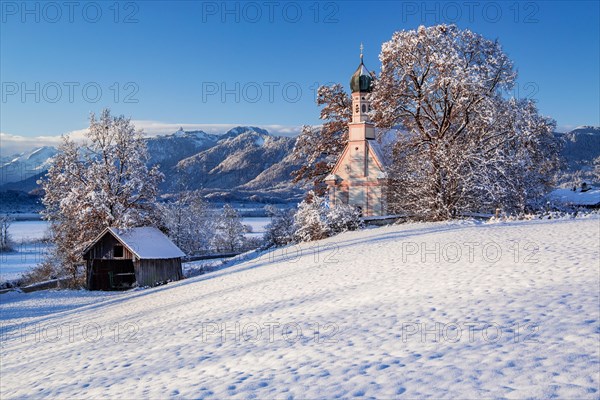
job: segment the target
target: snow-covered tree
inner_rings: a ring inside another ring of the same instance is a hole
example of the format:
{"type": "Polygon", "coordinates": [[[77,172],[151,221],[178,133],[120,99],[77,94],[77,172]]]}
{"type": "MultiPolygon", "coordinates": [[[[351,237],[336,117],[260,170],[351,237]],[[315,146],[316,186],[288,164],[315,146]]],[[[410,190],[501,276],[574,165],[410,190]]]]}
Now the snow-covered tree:
{"type": "Polygon", "coordinates": [[[8,230],[13,220],[13,218],[7,214],[3,215],[0,215],[0,251],[9,251],[13,249],[13,243],[10,234],[8,230]]]}
{"type": "Polygon", "coordinates": [[[328,208],[326,219],[330,235],[341,233],[347,231],[351,231],[361,229],[364,225],[362,220],[360,211],[355,207],[351,205],[339,204],[334,207],[328,208]]]}
{"type": "Polygon", "coordinates": [[[225,251],[234,252],[243,249],[245,244],[245,238],[244,233],[247,232],[247,227],[243,225],[240,217],[237,211],[228,204],[226,204],[216,222],[215,235],[213,242],[217,251],[225,251]]]}
{"type": "Polygon", "coordinates": [[[54,244],[54,253],[48,258],[59,262],[61,272],[76,280],[83,250],[106,227],[125,228],[146,225],[156,225],[158,221],[155,201],[158,185],[163,178],[157,167],[147,168],[148,153],[141,132],[136,130],[128,118],[111,116],[110,111],[105,109],[98,118],[92,113],[90,119],[90,126],[86,133],[87,142],[80,146],[65,135],[45,179],[41,181],[45,194],[42,201],[45,206],[44,217],[51,222],[51,238],[54,244]]]}
{"type": "Polygon", "coordinates": [[[593,160],[593,165],[594,167],[593,172],[593,176],[595,183],[600,184],[600,155],[593,160]]]}
{"type": "Polygon", "coordinates": [[[174,200],[161,205],[160,206],[162,217],[163,225],[166,230],[168,235],[178,247],[188,255],[194,255],[204,253],[209,251],[214,235],[215,227],[213,216],[199,191],[180,191],[175,196],[174,200]]]}
{"type": "Polygon", "coordinates": [[[339,157],[347,141],[348,133],[348,123],[351,118],[351,99],[340,84],[319,87],[317,94],[317,104],[323,107],[320,114],[320,119],[326,122],[319,128],[304,125],[294,147],[294,158],[304,161],[302,167],[293,173],[295,180],[313,181],[317,194],[323,194],[325,186],[322,180],[329,172],[339,157]]]}
{"type": "Polygon", "coordinates": [[[329,236],[329,228],[327,224],[327,213],[326,204],[323,198],[310,191],[307,196],[299,205],[294,217],[294,239],[299,242],[304,242],[318,240],[325,238],[329,236]]]}
{"type": "Polygon", "coordinates": [[[513,85],[516,77],[512,64],[497,41],[490,41],[468,30],[460,30],[456,26],[439,25],[411,31],[396,32],[390,41],[383,44],[380,56],[382,67],[372,95],[375,123],[381,128],[403,127],[398,133],[392,152],[394,164],[390,172],[390,190],[388,201],[392,212],[407,211],[429,219],[444,219],[453,217],[462,212],[501,207],[508,211],[520,209],[550,186],[553,169],[558,165],[558,145],[552,134],[554,123],[551,119],[539,116],[535,105],[530,101],[507,99],[506,95],[513,85]]]}
{"type": "Polygon", "coordinates": [[[305,200],[298,205],[298,208],[294,216],[293,237],[295,241],[302,242],[318,240],[343,232],[362,228],[363,226],[359,210],[350,205],[338,205],[330,208],[325,199],[311,190],[307,195],[305,200]]]}
{"type": "Polygon", "coordinates": [[[294,241],[294,218],[295,210],[278,210],[274,208],[270,208],[266,211],[270,213],[272,220],[265,228],[264,241],[267,246],[284,246],[294,241]]]}

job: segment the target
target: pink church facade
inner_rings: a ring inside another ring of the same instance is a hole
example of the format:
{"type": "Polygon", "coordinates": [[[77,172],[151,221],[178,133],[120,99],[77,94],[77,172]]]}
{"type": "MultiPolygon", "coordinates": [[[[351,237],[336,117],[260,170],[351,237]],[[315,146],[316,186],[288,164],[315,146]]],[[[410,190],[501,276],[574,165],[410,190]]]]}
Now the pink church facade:
{"type": "Polygon", "coordinates": [[[330,205],[334,207],[338,204],[347,204],[359,208],[365,217],[376,216],[382,216],[387,214],[386,199],[387,176],[382,149],[375,138],[375,128],[369,118],[370,104],[368,98],[373,79],[363,63],[361,53],[361,62],[350,83],[352,94],[352,119],[349,125],[349,132],[348,141],[340,157],[331,172],[324,180],[328,187],[330,205]]]}

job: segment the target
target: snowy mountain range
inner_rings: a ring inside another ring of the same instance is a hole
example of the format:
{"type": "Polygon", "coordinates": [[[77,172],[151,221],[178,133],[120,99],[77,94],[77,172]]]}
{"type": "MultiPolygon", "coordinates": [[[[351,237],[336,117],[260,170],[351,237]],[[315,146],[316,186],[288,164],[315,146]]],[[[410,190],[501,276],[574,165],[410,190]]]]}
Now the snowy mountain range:
{"type": "Polygon", "coordinates": [[[25,181],[32,177],[45,173],[48,169],[52,158],[57,152],[56,148],[48,146],[44,146],[30,151],[8,157],[1,160],[0,169],[0,185],[11,183],[16,183],[25,181]]]}
{"type": "MultiPolygon", "coordinates": [[[[276,136],[261,128],[249,126],[239,126],[220,135],[210,134],[203,131],[185,131],[181,129],[173,133],[146,139],[150,157],[150,165],[159,164],[166,178],[161,188],[165,193],[177,191],[183,185],[191,189],[203,189],[209,198],[227,201],[248,199],[271,202],[296,200],[301,197],[302,189],[293,183],[290,174],[300,165],[290,157],[295,143],[295,138],[276,136]]],[[[558,182],[568,186],[575,175],[585,180],[590,180],[594,158],[600,156],[600,127],[582,126],[566,133],[555,133],[564,142],[562,153],[566,163],[558,182]]],[[[36,182],[47,170],[52,158],[57,152],[55,147],[45,147],[0,159],[0,191],[12,190],[34,192],[39,188],[36,182]]]]}
{"type": "MultiPolygon", "coordinates": [[[[238,200],[249,199],[274,202],[294,200],[301,196],[302,190],[291,182],[290,174],[298,165],[290,156],[295,143],[295,138],[275,136],[262,128],[247,126],[238,126],[221,135],[209,134],[203,131],[186,131],[182,129],[170,134],[146,138],[150,158],[149,165],[158,164],[165,175],[165,179],[161,187],[163,192],[172,192],[184,187],[192,189],[203,189],[209,197],[218,200],[238,200]]],[[[39,187],[36,182],[46,172],[57,149],[53,147],[41,147],[25,153],[15,155],[1,160],[0,169],[0,191],[13,190],[28,192],[36,191],[39,187]]]]}

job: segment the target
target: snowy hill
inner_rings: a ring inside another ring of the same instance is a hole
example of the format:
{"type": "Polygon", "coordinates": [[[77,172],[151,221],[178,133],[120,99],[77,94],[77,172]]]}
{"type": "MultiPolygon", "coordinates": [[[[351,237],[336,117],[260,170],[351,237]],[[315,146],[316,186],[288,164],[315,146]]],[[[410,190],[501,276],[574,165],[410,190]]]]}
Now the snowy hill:
{"type": "Polygon", "coordinates": [[[213,273],[151,289],[120,293],[72,291],[1,295],[2,353],[0,392],[3,398],[47,397],[52,398],[350,398],[545,398],[598,399],[600,354],[599,275],[599,218],[588,219],[489,224],[460,223],[408,224],[349,233],[318,242],[277,251],[213,273]]]}

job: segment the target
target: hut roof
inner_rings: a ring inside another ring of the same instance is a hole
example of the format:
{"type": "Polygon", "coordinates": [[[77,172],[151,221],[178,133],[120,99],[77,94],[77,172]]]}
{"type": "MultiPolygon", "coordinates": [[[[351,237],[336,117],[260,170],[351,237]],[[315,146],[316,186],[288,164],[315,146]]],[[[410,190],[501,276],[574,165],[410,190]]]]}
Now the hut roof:
{"type": "Polygon", "coordinates": [[[139,259],[167,259],[184,257],[185,255],[169,238],[156,228],[152,227],[141,227],[125,229],[119,229],[110,227],[105,229],[86,249],[83,253],[87,253],[108,231],[120,242],[126,247],[139,259]]]}

